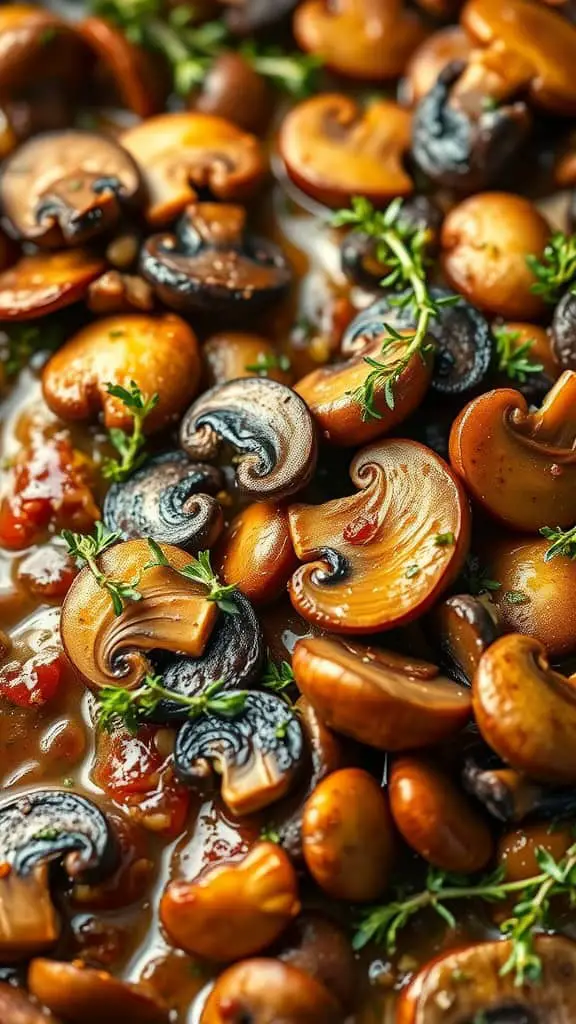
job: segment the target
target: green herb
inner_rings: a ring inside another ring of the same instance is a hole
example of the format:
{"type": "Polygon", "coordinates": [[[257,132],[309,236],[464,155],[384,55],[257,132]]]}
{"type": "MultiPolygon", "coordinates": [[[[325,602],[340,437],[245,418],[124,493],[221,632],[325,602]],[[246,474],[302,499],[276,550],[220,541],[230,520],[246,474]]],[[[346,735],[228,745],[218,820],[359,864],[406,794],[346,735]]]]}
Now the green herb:
{"type": "Polygon", "coordinates": [[[146,459],[146,455],[142,450],[145,444],[143,429],[144,421],[158,404],[160,396],[156,393],[149,397],[143,394],[136,382],[131,381],[128,389],[120,385],[107,384],[107,393],[121,401],[132,417],[133,427],[130,435],[120,428],[110,428],[108,432],[111,442],[119,454],[121,459],[106,459],[103,464],[102,471],[105,478],[118,482],[122,482],[141,466],[146,459]]]}
{"type": "MultiPolygon", "coordinates": [[[[238,614],[239,610],[233,599],[235,593],[237,589],[234,585],[223,585],[211,567],[210,554],[209,550],[198,553],[198,557],[182,568],[174,570],[184,577],[200,583],[208,588],[207,600],[215,602],[222,611],[228,614],[238,614]]],[[[147,569],[159,565],[169,566],[170,564],[158,544],[151,539],[147,541],[153,557],[143,568],[147,569]]]]}
{"type": "Polygon", "coordinates": [[[494,327],[493,331],[496,341],[496,347],[498,358],[498,367],[500,371],[506,373],[508,377],[521,383],[525,383],[528,375],[541,372],[544,368],[542,364],[533,362],[528,358],[528,354],[535,343],[535,339],[529,339],[519,345],[517,343],[521,336],[520,331],[513,331],[505,327],[494,327]]]}
{"type": "Polygon", "coordinates": [[[487,593],[494,592],[500,589],[501,583],[488,577],[485,570],[481,567],[479,558],[474,555],[469,555],[467,559],[463,574],[467,584],[470,595],[478,596],[487,593]]]}
{"type": "Polygon", "coordinates": [[[126,603],[132,601],[136,602],[142,600],[142,595],[137,589],[141,580],[141,573],[130,582],[113,580],[101,571],[95,559],[114,544],[121,539],[121,534],[117,532],[107,532],[102,522],[96,522],[93,536],[74,533],[69,530],[62,530],[61,535],[65,542],[71,555],[80,566],[87,566],[92,573],[99,587],[106,590],[110,595],[115,615],[120,615],[126,603]]]}
{"type": "Polygon", "coordinates": [[[466,899],[479,899],[486,902],[501,902],[517,892],[521,900],[513,907],[512,916],[501,925],[502,934],[511,941],[511,955],[500,971],[503,976],[514,972],[516,985],[521,986],[528,981],[535,982],[540,979],[542,967],[534,945],[535,933],[549,927],[550,899],[556,895],[569,894],[571,901],[576,901],[576,843],[567,852],[559,863],[542,847],[535,852],[541,872],[528,879],[505,883],[502,869],[478,881],[430,868],[424,890],[410,895],[399,895],[398,900],[367,910],[362,916],[354,938],[354,949],[359,950],[372,941],[383,943],[390,954],[396,951],[398,934],[415,915],[428,908],[433,910],[453,929],[457,923],[446,904],[452,901],[466,899]]]}
{"type": "Polygon", "coordinates": [[[66,776],[62,781],[62,785],[67,788],[73,788],[74,784],[74,779],[70,776],[66,776]]]}
{"type": "Polygon", "coordinates": [[[264,842],[269,842],[277,844],[281,843],[281,838],[280,834],[277,829],[269,826],[265,826],[261,829],[260,836],[260,840],[264,842]]]}
{"type": "Polygon", "coordinates": [[[455,541],[455,536],[453,532],[448,532],[435,535],[434,541],[435,545],[441,547],[446,546],[450,546],[454,545],[455,541]]]}
{"type": "Polygon", "coordinates": [[[421,571],[420,567],[416,564],[412,564],[414,565],[409,566],[404,574],[406,579],[410,579],[415,577],[419,575],[421,571]]]}
{"type": "Polygon", "coordinates": [[[53,351],[60,345],[63,339],[62,327],[52,323],[39,326],[25,323],[16,323],[9,325],[4,325],[0,333],[0,361],[7,377],[12,378],[25,367],[35,353],[44,350],[53,351]]]}
{"type": "Polygon", "coordinates": [[[270,79],[277,88],[296,98],[304,98],[316,91],[318,72],[322,65],[321,59],[314,55],[297,52],[285,53],[278,47],[266,47],[258,49],[257,44],[253,42],[244,43],[240,49],[240,53],[253,69],[263,76],[270,79]]]}
{"type": "Polygon", "coordinates": [[[553,305],[557,303],[568,286],[572,284],[576,276],[576,234],[566,235],[560,231],[553,235],[545,248],[541,259],[533,255],[526,256],[526,262],[536,278],[536,283],[532,285],[531,291],[540,296],[548,303],[553,305]]]}
{"type": "Polygon", "coordinates": [[[97,715],[99,725],[109,731],[119,724],[123,724],[130,732],[136,732],[148,715],[154,711],[162,701],[167,700],[186,708],[186,718],[193,719],[208,711],[224,717],[235,717],[243,710],[248,692],[239,690],[222,692],[224,684],[222,680],[211,683],[201,695],[187,696],[163,687],[161,677],[147,675],[141,685],[133,690],[113,686],[101,688],[98,694],[99,703],[97,715]]]}
{"type": "Polygon", "coordinates": [[[529,602],[530,598],[525,592],[521,591],[507,591],[504,593],[504,597],[507,602],[511,604],[524,604],[529,602]]]}
{"type": "Polygon", "coordinates": [[[350,394],[360,406],[365,420],[382,418],[375,404],[376,392],[382,390],[388,407],[393,410],[395,402],[394,389],[399,379],[415,354],[419,354],[424,359],[433,349],[433,343],[428,333],[429,322],[440,315],[442,307],[460,301],[457,295],[434,300],[428,287],[426,272],[428,232],[407,223],[402,218],[402,200],[395,199],[385,211],[377,211],[365,197],[357,197],[352,200],[351,209],[341,210],[334,215],[333,222],[335,226],[349,226],[360,230],[376,241],[376,259],[388,268],[388,273],[380,283],[384,287],[394,289],[399,293],[390,302],[400,308],[410,307],[414,310],[416,325],[413,333],[400,334],[392,324],[383,322],[382,327],[388,336],[382,343],[382,353],[400,341],[406,346],[404,355],[388,364],[367,356],[364,361],[372,368],[364,382],[350,394]]]}
{"type": "Polygon", "coordinates": [[[490,112],[498,109],[499,104],[498,100],[494,97],[490,96],[483,96],[481,104],[483,112],[490,112]]]}
{"type": "Polygon", "coordinates": [[[549,563],[554,557],[563,556],[572,559],[576,559],[576,525],[568,530],[562,530],[559,526],[555,529],[547,527],[540,528],[540,532],[544,537],[553,542],[547,550],[544,556],[544,561],[549,563]]]}
{"type": "Polygon", "coordinates": [[[245,366],[245,370],[263,377],[268,376],[269,371],[278,370],[285,372],[289,371],[291,367],[290,359],[286,355],[266,354],[260,354],[256,362],[245,366]]]}
{"type": "Polygon", "coordinates": [[[45,840],[50,841],[56,839],[61,832],[62,831],[55,827],[46,827],[46,828],[34,834],[32,838],[36,840],[45,840]]]}
{"type": "Polygon", "coordinates": [[[278,665],[268,658],[267,665],[261,683],[265,688],[278,693],[283,691],[295,682],[294,675],[291,666],[287,661],[283,661],[278,665]]]}

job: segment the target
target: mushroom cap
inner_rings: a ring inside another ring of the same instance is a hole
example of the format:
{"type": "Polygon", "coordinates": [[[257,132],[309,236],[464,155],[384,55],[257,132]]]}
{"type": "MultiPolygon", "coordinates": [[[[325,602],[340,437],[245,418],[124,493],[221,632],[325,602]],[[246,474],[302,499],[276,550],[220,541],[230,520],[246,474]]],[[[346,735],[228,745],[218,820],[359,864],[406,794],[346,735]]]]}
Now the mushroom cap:
{"type": "Polygon", "coordinates": [[[148,51],[128,40],[121,28],[110,21],[99,17],[87,17],[78,22],[75,27],[77,33],[86,43],[109,73],[125,106],[143,120],[157,113],[164,103],[164,90],[156,79],[155,71],[148,51]]]}
{"type": "Polygon", "coordinates": [[[219,542],[215,552],[215,565],[224,583],[237,585],[239,590],[255,605],[265,605],[285,594],[287,582],[298,564],[291,541],[286,507],[277,503],[267,502],[256,502],[246,507],[233,519],[219,542]]]}
{"type": "Polygon", "coordinates": [[[56,79],[68,88],[78,83],[85,72],[85,56],[84,49],[75,30],[53,12],[31,4],[7,3],[0,8],[0,51],[2,58],[0,69],[0,94],[5,97],[27,88],[32,75],[36,81],[56,79]]]}
{"type": "Polygon", "coordinates": [[[28,985],[31,993],[43,1004],[59,1015],[70,1024],[100,1024],[104,1020],[120,1020],[125,1024],[169,1024],[170,1016],[168,1008],[150,986],[143,983],[135,984],[119,980],[105,971],[86,967],[81,962],[67,963],[42,959],[36,959],[31,962],[28,975],[28,985]]]}
{"type": "Polygon", "coordinates": [[[280,1021],[288,1021],[292,1024],[342,1024],[343,1014],[342,1008],[328,989],[302,970],[274,959],[253,959],[242,961],[228,968],[217,980],[209,995],[200,1018],[200,1024],[228,1024],[230,1017],[229,1009],[232,1005],[247,1020],[259,1024],[276,1024],[280,1021]]]}
{"type": "Polygon", "coordinates": [[[8,321],[30,320],[42,317],[79,301],[87,294],[90,283],[100,276],[106,268],[105,259],[80,248],[51,253],[41,252],[23,256],[14,264],[0,274],[0,319],[8,321]]]}

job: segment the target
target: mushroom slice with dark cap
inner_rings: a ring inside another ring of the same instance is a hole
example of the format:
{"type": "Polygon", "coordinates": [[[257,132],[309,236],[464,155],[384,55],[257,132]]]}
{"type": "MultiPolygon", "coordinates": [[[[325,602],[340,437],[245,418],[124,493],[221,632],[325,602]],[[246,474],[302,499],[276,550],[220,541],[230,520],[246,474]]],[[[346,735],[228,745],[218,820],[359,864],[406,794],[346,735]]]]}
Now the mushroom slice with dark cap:
{"type": "Polygon", "coordinates": [[[223,528],[223,518],[221,506],[214,496],[225,487],[224,477],[220,469],[201,463],[191,462],[185,453],[177,451],[164,453],[150,459],[124,482],[112,485],[105,498],[103,509],[103,521],[111,532],[119,532],[124,540],[136,538],[150,538],[158,543],[171,543],[193,552],[211,548],[223,528]]]}
{"type": "Polygon", "coordinates": [[[192,458],[211,459],[217,455],[221,442],[226,442],[239,452],[236,474],[238,484],[243,494],[256,500],[281,500],[304,488],[313,475],[317,456],[317,438],[311,415],[304,401],[290,388],[265,378],[243,378],[213,387],[194,402],[183,418],[180,435],[181,445],[192,458]]]}
{"type": "Polygon", "coordinates": [[[4,162],[0,179],[0,200],[6,217],[19,237],[42,246],[56,248],[81,244],[113,227],[119,219],[123,207],[137,205],[141,185],[139,171],[132,157],[114,139],[78,129],[37,135],[21,146],[4,162]]]}
{"type": "Polygon", "coordinates": [[[526,820],[558,821],[573,818],[576,813],[576,792],[573,787],[558,787],[538,784],[524,774],[506,766],[487,746],[488,757],[479,756],[472,752],[465,759],[461,777],[464,788],[482,804],[493,818],[506,823],[517,823],[526,820]]]}
{"type": "Polygon", "coordinates": [[[168,1007],[150,986],[145,983],[136,984],[123,981],[102,970],[91,969],[81,962],[67,963],[45,959],[36,959],[31,962],[28,978],[29,990],[37,999],[69,1024],[100,1024],[104,1021],[117,1022],[124,1024],[168,1024],[170,1017],[168,1007]]]}
{"type": "Polygon", "coordinates": [[[222,776],[221,795],[226,806],[236,815],[245,815],[260,810],[284,796],[291,787],[305,756],[305,747],[301,725],[296,715],[286,702],[276,695],[252,691],[245,696],[243,707],[236,717],[230,718],[208,713],[183,725],[177,736],[175,750],[175,769],[181,780],[199,790],[205,788],[215,773],[222,776]]]}
{"type": "Polygon", "coordinates": [[[496,611],[491,612],[485,603],[470,595],[465,594],[452,596],[441,602],[432,613],[430,620],[430,640],[437,643],[448,672],[461,684],[470,685],[482,654],[497,638],[499,634],[496,611]]]}
{"type": "Polygon", "coordinates": [[[292,277],[289,265],[281,249],[273,243],[261,238],[252,237],[245,232],[246,212],[241,206],[210,203],[200,203],[189,207],[178,227],[176,235],[170,233],[153,235],[144,244],[140,259],[140,272],[153,286],[159,298],[169,307],[178,311],[203,310],[217,312],[235,312],[260,308],[278,299],[290,285],[292,277]]]}

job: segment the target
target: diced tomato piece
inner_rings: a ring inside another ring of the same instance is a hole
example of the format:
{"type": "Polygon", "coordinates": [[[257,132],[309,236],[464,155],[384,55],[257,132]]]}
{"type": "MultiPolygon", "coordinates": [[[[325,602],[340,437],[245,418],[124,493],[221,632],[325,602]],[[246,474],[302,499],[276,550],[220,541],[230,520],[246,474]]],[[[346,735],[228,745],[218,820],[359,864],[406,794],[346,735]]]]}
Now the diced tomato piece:
{"type": "Polygon", "coordinates": [[[54,599],[63,598],[68,591],[78,571],[73,561],[63,548],[49,544],[44,545],[25,557],[18,568],[18,578],[28,589],[31,593],[42,598],[54,599]]]}
{"type": "Polygon", "coordinates": [[[0,695],[13,704],[25,708],[35,708],[43,706],[54,698],[58,690],[63,676],[64,666],[62,652],[56,649],[49,649],[30,658],[23,664],[17,661],[12,661],[0,669],[0,695]]]}

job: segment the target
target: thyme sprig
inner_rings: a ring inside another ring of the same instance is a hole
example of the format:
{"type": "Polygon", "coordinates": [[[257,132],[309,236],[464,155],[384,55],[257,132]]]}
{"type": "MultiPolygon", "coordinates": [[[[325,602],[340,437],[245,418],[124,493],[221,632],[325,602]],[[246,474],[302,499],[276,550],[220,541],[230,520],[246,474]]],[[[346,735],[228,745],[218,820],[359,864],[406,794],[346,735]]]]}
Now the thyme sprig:
{"type": "MultiPolygon", "coordinates": [[[[232,597],[238,589],[233,585],[222,584],[217,575],[212,568],[209,551],[203,551],[198,553],[197,557],[181,569],[173,569],[184,577],[200,583],[207,587],[208,591],[206,596],[207,600],[215,602],[220,609],[227,614],[238,614],[239,610],[232,597]]],[[[143,568],[148,569],[158,565],[169,566],[170,564],[159,545],[149,537],[148,544],[152,555],[151,559],[143,568]]]]}
{"type": "Polygon", "coordinates": [[[382,344],[382,353],[399,342],[405,344],[404,354],[390,362],[383,362],[372,357],[364,358],[371,370],[362,384],[350,394],[361,407],[364,420],[382,418],[375,404],[376,391],[383,391],[386,403],[390,409],[394,409],[395,399],[394,392],[397,382],[415,354],[419,354],[424,359],[434,346],[428,332],[430,321],[440,315],[442,307],[458,301],[458,296],[449,296],[435,299],[429,289],[426,277],[428,232],[402,220],[402,199],[393,200],[384,211],[376,210],[366,197],[354,197],[350,209],[339,210],[334,216],[333,223],[336,227],[347,226],[355,228],[374,239],[376,259],[389,271],[380,283],[382,287],[392,289],[399,294],[390,298],[391,305],[402,308],[409,306],[414,310],[416,324],[413,332],[401,334],[392,324],[383,322],[382,327],[387,335],[382,344]]]}
{"type": "Polygon", "coordinates": [[[514,331],[504,326],[492,328],[496,342],[496,349],[498,360],[498,369],[512,379],[524,384],[529,374],[539,373],[544,369],[543,364],[532,361],[528,355],[534,344],[535,339],[529,339],[521,344],[517,344],[521,336],[520,331],[514,331]]]}
{"type": "Polygon", "coordinates": [[[540,528],[540,532],[544,537],[552,542],[550,546],[545,553],[544,558],[544,562],[550,562],[554,557],[563,556],[572,559],[576,559],[576,526],[564,531],[559,527],[555,528],[545,527],[540,528]]]}
{"type": "Polygon", "coordinates": [[[194,696],[186,696],[176,691],[169,690],[162,685],[162,677],[146,675],[140,686],[133,690],[111,686],[102,688],[98,695],[99,702],[97,712],[98,724],[108,732],[121,723],[132,733],[136,732],[150,714],[154,712],[160,703],[165,700],[181,705],[186,711],[186,717],[190,719],[197,718],[206,711],[225,717],[234,717],[243,710],[248,691],[223,691],[224,681],[219,680],[209,685],[202,694],[194,696]]]}
{"type": "Polygon", "coordinates": [[[533,255],[526,256],[526,261],[530,269],[536,278],[536,282],[531,287],[532,292],[541,296],[545,302],[553,305],[557,303],[568,286],[574,283],[576,278],[576,234],[567,235],[562,232],[555,232],[545,247],[541,259],[533,255]]]}
{"type": "Polygon", "coordinates": [[[273,692],[280,693],[284,691],[291,685],[295,683],[295,678],[290,664],[286,661],[276,664],[272,659],[268,658],[267,664],[261,680],[262,685],[273,692]]]}
{"type": "Polygon", "coordinates": [[[561,860],[557,861],[542,847],[535,852],[541,872],[531,878],[505,883],[502,868],[478,881],[430,868],[423,891],[408,895],[401,895],[390,903],[368,909],[362,916],[353,941],[355,949],[359,950],[372,941],[383,944],[390,955],[396,951],[398,936],[410,920],[425,909],[432,909],[453,929],[456,925],[456,919],[446,904],[456,900],[477,899],[490,903],[501,902],[515,894],[520,894],[519,902],[514,906],[511,915],[501,926],[501,932],[511,943],[511,954],[501,970],[502,976],[514,973],[516,985],[521,986],[528,981],[537,982],[543,969],[534,944],[535,934],[549,926],[550,901],[555,896],[566,894],[576,903],[576,844],[573,844],[561,860]]]}
{"type": "Polygon", "coordinates": [[[138,574],[130,581],[115,580],[106,575],[100,568],[96,559],[113,545],[121,539],[121,534],[117,532],[108,532],[101,521],[95,524],[93,535],[75,533],[69,530],[62,530],[61,535],[67,546],[68,551],[80,567],[88,566],[98,585],[109,593],[115,615],[120,615],[126,604],[132,601],[137,602],[143,599],[138,589],[142,574],[138,574]]]}
{"type": "Polygon", "coordinates": [[[107,384],[107,393],[119,399],[128,411],[133,421],[132,432],[128,433],[119,428],[110,428],[108,432],[111,443],[120,455],[120,459],[105,459],[102,466],[102,472],[105,478],[117,482],[122,482],[140,467],[146,459],[146,454],[143,450],[146,442],[142,427],[146,419],[157,405],[160,396],[156,393],[146,397],[133,379],[127,388],[120,385],[107,384]]]}

